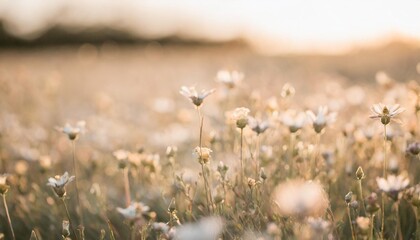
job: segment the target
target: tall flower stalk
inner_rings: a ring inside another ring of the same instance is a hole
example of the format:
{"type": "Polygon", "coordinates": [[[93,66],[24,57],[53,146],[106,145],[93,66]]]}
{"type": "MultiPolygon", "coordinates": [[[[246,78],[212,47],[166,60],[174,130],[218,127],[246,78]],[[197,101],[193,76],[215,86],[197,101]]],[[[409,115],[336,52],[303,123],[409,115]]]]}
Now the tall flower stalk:
{"type": "Polygon", "coordinates": [[[73,169],[75,180],[76,193],[77,201],[77,208],[80,218],[81,224],[83,227],[83,218],[81,202],[80,200],[79,187],[78,181],[79,181],[77,174],[77,162],[75,154],[76,154],[76,140],[78,139],[79,135],[85,131],[85,127],[86,123],[85,121],[79,121],[74,127],[67,123],[64,127],[60,128],[61,127],[57,127],[57,130],[61,131],[67,135],[72,144],[72,153],[73,169]]]}
{"type": "MultiPolygon", "coordinates": [[[[385,105],[381,103],[375,104],[370,108],[373,114],[369,117],[375,119],[380,119],[381,123],[382,123],[384,128],[383,143],[383,178],[386,179],[387,177],[387,125],[392,121],[400,121],[395,117],[404,111],[398,104],[390,106],[385,105]]],[[[382,193],[382,201],[381,218],[382,218],[381,225],[381,232],[382,238],[384,238],[385,212],[385,195],[386,194],[382,193]]]]}
{"type": "Polygon", "coordinates": [[[205,169],[205,165],[210,158],[211,149],[208,153],[208,158],[204,158],[205,154],[204,149],[202,146],[202,138],[204,118],[201,112],[201,106],[205,98],[215,92],[215,89],[209,90],[203,90],[200,92],[196,91],[195,87],[190,87],[182,86],[180,92],[180,94],[188,98],[195,107],[196,108],[199,120],[199,144],[195,151],[198,156],[201,167],[203,178],[205,189],[206,198],[208,211],[210,212],[213,207],[213,202],[211,194],[210,186],[208,182],[207,175],[205,169]]]}
{"type": "Polygon", "coordinates": [[[247,108],[242,107],[240,108],[236,108],[233,112],[233,117],[236,122],[236,126],[240,129],[240,161],[241,173],[240,177],[241,185],[245,184],[244,183],[244,176],[245,174],[243,154],[243,132],[244,128],[248,125],[248,116],[250,112],[251,111],[247,108]]]}

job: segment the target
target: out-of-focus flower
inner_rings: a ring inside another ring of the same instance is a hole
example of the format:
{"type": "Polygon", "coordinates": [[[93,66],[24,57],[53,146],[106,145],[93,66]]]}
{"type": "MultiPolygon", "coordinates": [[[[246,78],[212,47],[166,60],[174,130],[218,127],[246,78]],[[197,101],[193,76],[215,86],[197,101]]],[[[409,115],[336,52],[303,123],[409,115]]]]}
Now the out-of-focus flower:
{"type": "Polygon", "coordinates": [[[133,202],[126,208],[121,208],[117,207],[117,211],[124,216],[124,218],[128,219],[129,220],[136,220],[142,218],[144,214],[146,214],[150,209],[151,208],[141,202],[133,202]]]}
{"type": "Polygon", "coordinates": [[[244,76],[244,74],[240,72],[236,71],[232,71],[230,72],[226,70],[219,70],[216,77],[216,81],[217,81],[223,84],[228,88],[231,89],[238,85],[243,80],[244,76]]]}
{"type": "Polygon", "coordinates": [[[287,83],[283,85],[281,92],[281,97],[286,98],[293,97],[295,94],[295,89],[291,84],[287,83]]]}
{"type": "Polygon", "coordinates": [[[215,92],[215,89],[207,90],[202,90],[199,94],[197,91],[195,88],[196,87],[190,87],[182,86],[180,92],[180,94],[191,100],[191,101],[197,108],[200,107],[206,97],[215,92]]]}
{"type": "Polygon", "coordinates": [[[206,163],[211,159],[211,155],[212,151],[211,149],[205,147],[201,147],[197,146],[194,150],[193,153],[198,159],[200,163],[206,163]]]}
{"type": "Polygon", "coordinates": [[[362,232],[363,233],[367,233],[370,228],[370,219],[366,217],[357,217],[356,220],[357,225],[362,232]]]}
{"type": "Polygon", "coordinates": [[[152,228],[156,231],[158,232],[166,235],[169,232],[170,228],[166,223],[160,222],[155,222],[152,224],[152,228]]]}
{"type": "Polygon", "coordinates": [[[330,222],[326,221],[321,218],[317,218],[309,217],[307,220],[308,225],[311,227],[312,231],[318,234],[324,234],[329,231],[330,225],[331,225],[330,222]]]}
{"type": "Polygon", "coordinates": [[[179,227],[177,229],[175,237],[176,240],[198,240],[196,239],[205,240],[216,240],[223,229],[223,220],[219,217],[207,217],[203,218],[196,223],[186,224],[179,227]]]}
{"type": "Polygon", "coordinates": [[[44,156],[40,156],[39,160],[39,164],[41,168],[41,171],[44,172],[50,169],[52,165],[52,161],[50,156],[46,155],[42,155],[44,156]]]}
{"type": "Polygon", "coordinates": [[[248,123],[248,116],[250,112],[250,110],[249,109],[244,107],[239,107],[241,108],[237,108],[233,111],[232,116],[233,118],[236,122],[237,127],[241,129],[245,128],[248,123]]]}
{"type": "Polygon", "coordinates": [[[388,106],[381,103],[377,104],[375,104],[371,107],[371,111],[372,111],[374,115],[371,115],[370,118],[378,118],[380,119],[382,124],[386,125],[390,123],[391,120],[397,121],[396,116],[404,111],[404,109],[400,107],[400,105],[399,104],[388,106]]]}
{"type": "Polygon", "coordinates": [[[418,208],[420,208],[420,184],[417,185],[413,187],[408,190],[410,197],[409,195],[409,200],[410,198],[412,204],[418,208]]]}
{"type": "Polygon", "coordinates": [[[418,155],[419,155],[420,151],[420,142],[412,142],[414,143],[410,143],[407,147],[406,152],[410,154],[415,156],[418,155]]]}
{"type": "Polygon", "coordinates": [[[328,107],[324,106],[320,106],[316,114],[315,113],[311,111],[307,111],[307,114],[311,121],[312,121],[313,127],[316,133],[321,133],[321,132],[326,126],[331,124],[335,122],[337,114],[338,113],[334,112],[328,113],[328,107]]]}
{"type": "Polygon", "coordinates": [[[252,117],[249,117],[248,121],[249,125],[254,132],[258,135],[265,132],[269,127],[270,125],[268,121],[259,121],[256,119],[252,117]]]}
{"type": "Polygon", "coordinates": [[[65,188],[68,183],[72,182],[75,178],[75,176],[71,176],[70,178],[68,172],[65,172],[62,176],[58,175],[57,174],[54,178],[50,177],[48,180],[48,181],[47,185],[52,187],[57,195],[57,196],[61,198],[66,196],[66,192],[65,188]]]}
{"type": "Polygon", "coordinates": [[[63,220],[62,225],[62,235],[66,238],[70,236],[70,224],[68,220],[63,220]]]}
{"type": "Polygon", "coordinates": [[[310,181],[307,182],[302,180],[293,180],[280,184],[276,189],[272,197],[278,208],[280,214],[287,216],[294,216],[300,218],[312,216],[313,217],[318,217],[322,216],[325,212],[329,204],[327,196],[323,188],[319,183],[310,181]]]}
{"type": "Polygon", "coordinates": [[[349,192],[345,195],[345,202],[348,204],[350,204],[352,200],[353,194],[351,191],[349,192]]]}
{"type": "Polygon", "coordinates": [[[68,135],[69,139],[72,140],[72,141],[77,139],[80,133],[84,133],[85,131],[86,122],[84,121],[78,121],[75,127],[72,126],[68,123],[66,123],[64,127],[56,127],[57,130],[62,132],[68,135]]]}
{"type": "Polygon", "coordinates": [[[303,112],[297,112],[293,110],[288,110],[282,114],[280,118],[281,122],[286,126],[288,127],[290,132],[293,133],[294,133],[301,129],[305,124],[307,120],[307,117],[305,113],[303,112]]]}
{"type": "Polygon", "coordinates": [[[378,211],[380,207],[378,203],[376,202],[378,201],[377,194],[373,192],[366,198],[366,211],[371,214],[373,214],[378,211]]]}
{"type": "Polygon", "coordinates": [[[393,175],[389,175],[386,179],[384,178],[378,178],[376,179],[379,189],[384,192],[394,200],[398,200],[399,196],[399,193],[407,188],[409,184],[409,180],[406,176],[402,175],[397,175],[399,176],[393,175]]]}
{"type": "Polygon", "coordinates": [[[113,152],[113,156],[118,160],[118,165],[120,169],[125,169],[123,168],[127,167],[128,162],[128,158],[130,154],[130,152],[126,150],[120,149],[113,152]]]}
{"type": "Polygon", "coordinates": [[[178,151],[178,148],[175,146],[168,146],[166,150],[166,156],[167,158],[171,158],[175,157],[178,151]]]}
{"type": "Polygon", "coordinates": [[[15,167],[14,168],[17,175],[22,176],[26,175],[29,168],[28,163],[24,160],[19,160],[15,165],[15,167]]]}
{"type": "Polygon", "coordinates": [[[382,71],[378,71],[375,76],[376,80],[377,83],[382,86],[386,88],[389,88],[393,86],[394,84],[394,80],[390,77],[384,72],[382,71]]]}
{"type": "Polygon", "coordinates": [[[7,176],[8,178],[9,174],[1,174],[0,177],[0,194],[2,194],[2,195],[7,193],[7,192],[10,187],[7,183],[7,176]]]}

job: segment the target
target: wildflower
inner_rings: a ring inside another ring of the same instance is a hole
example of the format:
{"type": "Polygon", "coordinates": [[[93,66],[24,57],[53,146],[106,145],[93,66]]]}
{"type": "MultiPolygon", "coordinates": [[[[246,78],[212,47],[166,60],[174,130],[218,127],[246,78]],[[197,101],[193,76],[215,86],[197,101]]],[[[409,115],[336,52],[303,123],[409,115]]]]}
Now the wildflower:
{"type": "Polygon", "coordinates": [[[203,218],[196,223],[186,224],[178,227],[174,239],[179,240],[194,240],[198,239],[205,240],[212,240],[217,239],[219,235],[223,229],[223,220],[219,217],[207,217],[203,218]]]}
{"type": "Polygon", "coordinates": [[[150,210],[150,207],[147,206],[141,202],[133,202],[126,208],[121,208],[117,207],[117,211],[125,217],[126,219],[131,220],[135,220],[139,219],[150,210]]]}
{"type": "Polygon", "coordinates": [[[208,162],[211,158],[211,156],[212,150],[208,148],[204,147],[196,147],[193,152],[196,156],[200,162],[200,163],[204,163],[204,164],[208,162]]]}
{"type": "Polygon", "coordinates": [[[322,216],[325,212],[329,204],[327,196],[323,188],[319,183],[310,181],[307,182],[302,180],[292,180],[287,182],[280,184],[276,189],[273,195],[273,199],[277,206],[280,214],[287,216],[295,216],[301,218],[309,216],[316,217],[322,216]]]}
{"type": "Polygon", "coordinates": [[[287,83],[282,87],[281,93],[281,97],[285,98],[292,97],[295,95],[295,89],[291,84],[287,83]]]}
{"type": "Polygon", "coordinates": [[[50,177],[47,184],[49,186],[51,186],[57,195],[57,196],[61,198],[66,196],[66,192],[65,188],[68,183],[72,182],[75,178],[75,176],[73,176],[69,177],[68,172],[65,172],[62,176],[56,175],[54,178],[50,177]]]}
{"type": "Polygon", "coordinates": [[[251,178],[248,178],[248,182],[247,180],[248,184],[249,189],[250,188],[253,188],[257,183],[255,179],[251,178]]]}
{"type": "Polygon", "coordinates": [[[122,149],[120,149],[113,152],[113,156],[118,160],[118,167],[121,169],[125,169],[123,168],[127,167],[128,162],[128,158],[130,154],[130,152],[122,149]]]}
{"type": "Polygon", "coordinates": [[[411,203],[418,208],[420,207],[420,186],[419,184],[414,187],[410,188],[409,192],[410,196],[411,203]]]}
{"type": "Polygon", "coordinates": [[[166,150],[166,156],[167,158],[171,158],[175,157],[176,153],[178,152],[178,148],[175,146],[168,146],[166,150]]]}
{"type": "Polygon", "coordinates": [[[62,225],[62,236],[66,238],[70,236],[70,224],[68,220],[63,220],[62,225]]]}
{"type": "Polygon", "coordinates": [[[0,177],[0,194],[4,195],[4,193],[5,195],[10,187],[7,183],[6,180],[7,182],[7,176],[8,178],[9,174],[1,174],[0,177]]]}
{"type": "Polygon", "coordinates": [[[217,170],[220,174],[223,180],[224,179],[226,178],[226,174],[229,168],[229,167],[225,165],[222,161],[220,161],[218,167],[217,165],[217,170]]]}
{"type": "Polygon", "coordinates": [[[281,116],[281,121],[284,125],[288,127],[290,132],[293,133],[297,132],[299,130],[306,124],[307,118],[304,112],[297,112],[293,110],[288,110],[283,114],[281,116]]]}
{"type": "Polygon", "coordinates": [[[385,125],[389,124],[391,120],[396,120],[395,118],[398,114],[403,113],[404,109],[399,107],[401,106],[397,104],[396,105],[388,106],[381,103],[377,104],[375,104],[371,107],[371,111],[375,114],[369,117],[372,118],[380,118],[382,124],[385,125]]]}
{"type": "Polygon", "coordinates": [[[227,88],[231,89],[238,85],[243,79],[244,78],[244,74],[240,72],[236,71],[232,71],[230,72],[226,70],[222,70],[218,71],[216,78],[217,81],[224,84],[227,88]]]}
{"type": "Polygon", "coordinates": [[[163,234],[167,234],[168,233],[170,229],[168,225],[166,223],[160,222],[154,222],[152,225],[152,227],[154,230],[163,234]]]}
{"type": "Polygon", "coordinates": [[[316,133],[321,133],[321,132],[326,126],[331,124],[335,122],[337,113],[333,112],[332,113],[328,113],[328,107],[324,106],[322,106],[318,108],[317,114],[311,111],[307,111],[307,114],[312,122],[313,126],[314,129],[316,133]]]}
{"type": "Polygon", "coordinates": [[[263,180],[261,181],[265,181],[267,178],[268,177],[265,172],[264,168],[261,168],[260,170],[260,174],[259,174],[261,179],[263,180]]]}
{"type": "Polygon", "coordinates": [[[259,121],[254,118],[250,117],[249,117],[248,121],[251,128],[254,132],[258,135],[265,132],[269,127],[269,125],[268,121],[259,121]]]}
{"type": "Polygon", "coordinates": [[[365,233],[369,230],[370,226],[370,219],[366,217],[357,217],[356,220],[357,225],[362,232],[365,233]]]}
{"type": "Polygon", "coordinates": [[[414,142],[410,144],[407,147],[406,152],[412,155],[415,155],[413,156],[419,155],[420,151],[420,142],[414,142]]]}
{"type": "Polygon", "coordinates": [[[373,192],[366,198],[367,207],[366,205],[366,211],[372,215],[373,214],[378,211],[380,207],[377,202],[378,198],[377,199],[377,194],[373,192]]]}
{"type": "Polygon", "coordinates": [[[359,166],[356,172],[356,178],[359,180],[361,180],[365,178],[365,175],[362,168],[359,166]]]}
{"type": "Polygon", "coordinates": [[[250,112],[249,108],[241,107],[235,109],[232,114],[233,118],[236,122],[237,127],[241,129],[245,128],[248,123],[248,115],[250,112]]]}
{"type": "Polygon", "coordinates": [[[189,98],[191,101],[197,108],[200,107],[206,97],[215,92],[215,89],[209,90],[202,90],[199,94],[196,90],[195,87],[190,87],[182,86],[180,91],[180,95],[181,94],[187,98],[189,98]]]}
{"type": "Polygon", "coordinates": [[[405,189],[406,189],[409,184],[409,179],[405,176],[401,175],[395,176],[397,175],[389,175],[386,179],[382,178],[378,178],[376,179],[379,189],[384,192],[389,196],[395,201],[399,199],[399,193],[405,189]]]}
{"type": "Polygon", "coordinates": [[[351,191],[349,192],[345,195],[345,202],[348,204],[350,204],[352,199],[353,194],[351,191]]]}
{"type": "Polygon", "coordinates": [[[73,141],[74,139],[75,141],[81,132],[82,134],[85,130],[86,122],[84,121],[78,121],[75,127],[72,126],[68,123],[66,123],[64,127],[56,127],[57,130],[62,132],[68,135],[69,139],[73,141]]]}
{"type": "Polygon", "coordinates": [[[311,227],[312,231],[319,234],[323,234],[329,231],[330,225],[331,225],[330,222],[326,221],[321,218],[317,218],[309,217],[307,220],[308,225],[311,227]]]}

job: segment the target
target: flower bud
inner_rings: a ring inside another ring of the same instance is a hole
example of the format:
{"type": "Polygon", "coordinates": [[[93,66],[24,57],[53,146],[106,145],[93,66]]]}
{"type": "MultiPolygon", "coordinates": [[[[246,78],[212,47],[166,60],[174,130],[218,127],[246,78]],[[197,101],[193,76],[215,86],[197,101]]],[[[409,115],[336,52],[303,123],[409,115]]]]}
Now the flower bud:
{"type": "Polygon", "coordinates": [[[345,201],[347,204],[351,204],[350,203],[352,199],[353,194],[351,191],[349,192],[345,195],[345,201]]]}
{"type": "Polygon", "coordinates": [[[362,180],[364,177],[365,179],[365,175],[362,168],[359,166],[356,172],[356,177],[358,180],[362,180]]]}

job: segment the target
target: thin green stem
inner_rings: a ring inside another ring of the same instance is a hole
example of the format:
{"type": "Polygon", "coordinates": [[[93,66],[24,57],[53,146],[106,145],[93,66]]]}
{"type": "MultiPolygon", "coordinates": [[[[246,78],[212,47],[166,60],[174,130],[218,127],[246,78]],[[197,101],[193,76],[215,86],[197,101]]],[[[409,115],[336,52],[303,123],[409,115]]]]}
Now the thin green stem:
{"type": "Polygon", "coordinates": [[[396,213],[397,227],[396,232],[397,230],[397,239],[402,240],[403,238],[402,234],[401,225],[399,213],[399,201],[397,201],[396,203],[395,201],[396,207],[396,213]]]}
{"type": "Polygon", "coordinates": [[[256,147],[255,154],[255,158],[256,174],[256,178],[258,181],[259,177],[259,158],[260,142],[260,136],[261,135],[257,134],[256,147]]]}
{"type": "MultiPolygon", "coordinates": [[[[384,158],[383,159],[383,178],[387,179],[387,131],[386,124],[384,124],[384,128],[383,149],[384,158]]],[[[385,195],[386,194],[382,193],[382,200],[381,219],[381,233],[382,239],[384,239],[384,235],[385,215],[385,195]]]]}
{"type": "Polygon", "coordinates": [[[127,208],[131,203],[130,187],[129,180],[129,170],[126,166],[123,170],[124,180],[124,186],[125,192],[126,204],[127,208]]]}
{"type": "Polygon", "coordinates": [[[77,235],[74,227],[75,227],[71,219],[69,211],[66,203],[64,197],[62,198],[61,199],[65,208],[67,217],[69,221],[71,228],[71,230],[73,234],[74,235],[76,240],[78,239],[78,235],[77,235]]]}
{"type": "Polygon", "coordinates": [[[197,108],[197,109],[199,120],[200,125],[199,130],[199,141],[200,157],[200,161],[202,172],[205,188],[205,189],[206,198],[208,211],[210,214],[213,208],[213,203],[211,194],[210,187],[207,177],[207,175],[205,171],[204,164],[202,157],[202,137],[204,121],[204,118],[200,110],[200,108],[197,108]]]}
{"type": "Polygon", "coordinates": [[[359,191],[360,195],[360,199],[362,203],[363,216],[366,216],[366,212],[365,203],[363,195],[362,182],[361,178],[359,181],[358,179],[359,191]]]}
{"type": "Polygon", "coordinates": [[[12,224],[9,212],[6,200],[6,195],[4,194],[2,194],[3,199],[3,203],[5,208],[6,215],[8,222],[9,227],[11,231],[12,237],[13,240],[16,240],[15,235],[12,224]]]}
{"type": "Polygon", "coordinates": [[[293,154],[294,156],[294,149],[295,133],[290,133],[289,151],[289,156],[290,172],[290,174],[291,179],[294,175],[295,167],[295,160],[293,154]]]}
{"type": "Polygon", "coordinates": [[[243,128],[241,128],[240,135],[240,156],[241,172],[241,185],[244,184],[244,178],[245,172],[243,164],[243,128]]]}
{"type": "Polygon", "coordinates": [[[83,225],[83,219],[81,205],[80,197],[79,192],[79,181],[77,173],[77,163],[75,155],[76,147],[76,145],[75,140],[72,140],[72,151],[73,167],[75,179],[76,192],[77,200],[77,209],[80,217],[81,225],[83,225]]]}
{"type": "Polygon", "coordinates": [[[348,204],[347,207],[347,211],[349,223],[351,231],[352,236],[352,240],[356,240],[355,233],[353,227],[353,225],[351,215],[350,208],[348,204]]]}
{"type": "Polygon", "coordinates": [[[369,240],[373,240],[374,224],[374,219],[375,215],[373,214],[371,214],[370,227],[370,232],[368,240],[369,238],[369,240]]]}

